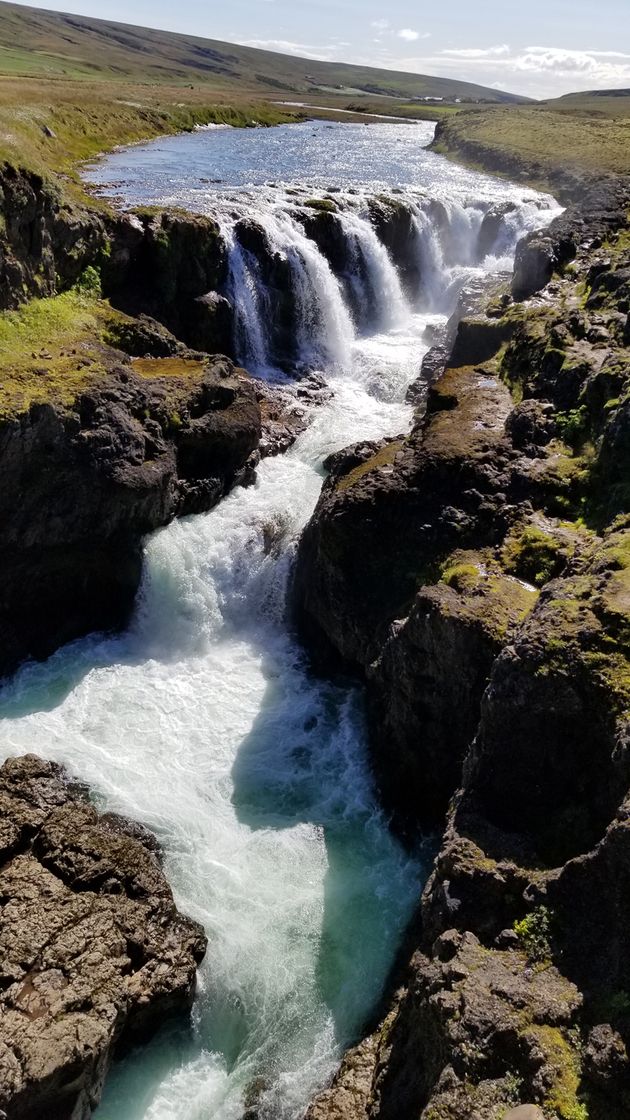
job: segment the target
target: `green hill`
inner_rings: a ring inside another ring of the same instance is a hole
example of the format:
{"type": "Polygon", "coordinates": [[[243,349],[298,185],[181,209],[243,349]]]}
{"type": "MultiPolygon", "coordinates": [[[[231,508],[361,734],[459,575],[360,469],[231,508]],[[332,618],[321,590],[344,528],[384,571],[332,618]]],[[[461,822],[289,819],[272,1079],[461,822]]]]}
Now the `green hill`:
{"type": "Polygon", "coordinates": [[[207,85],[224,94],[235,89],[260,96],[311,95],[330,93],[334,96],[379,95],[400,98],[442,97],[446,100],[483,101],[507,103],[526,100],[504,92],[450,79],[306,59],[234,44],[5,3],[0,3],[0,74],[51,78],[141,81],[207,85]]]}

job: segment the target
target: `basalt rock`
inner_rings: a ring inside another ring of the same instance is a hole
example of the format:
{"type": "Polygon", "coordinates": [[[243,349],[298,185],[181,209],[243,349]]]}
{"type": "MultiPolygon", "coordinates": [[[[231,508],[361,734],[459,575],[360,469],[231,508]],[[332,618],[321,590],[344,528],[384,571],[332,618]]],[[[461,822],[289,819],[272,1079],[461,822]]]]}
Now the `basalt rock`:
{"type": "Polygon", "coordinates": [[[0,919],[0,1110],[12,1120],[88,1120],[97,1105],[113,1055],[147,1039],[170,1017],[188,1017],[194,995],[196,967],[204,956],[207,942],[200,925],[178,913],[161,867],[156,840],[144,829],[112,814],[99,814],[85,794],[60,767],[31,755],[7,761],[0,770],[2,825],[0,832],[0,887],[3,903],[0,919]]]}
{"type": "Polygon", "coordinates": [[[3,220],[0,232],[0,309],[13,308],[34,296],[46,296],[75,283],[86,267],[96,261],[107,249],[108,239],[105,224],[99,216],[85,209],[62,201],[56,188],[37,174],[6,165],[0,171],[0,206],[3,220]]]}
{"type": "Polygon", "coordinates": [[[210,303],[206,309],[197,302],[210,294],[210,301],[223,285],[227,274],[227,250],[218,226],[213,219],[202,215],[141,212],[112,221],[110,232],[110,255],[103,268],[104,291],[119,308],[134,315],[145,314],[158,320],[189,346],[206,350],[204,343],[213,333],[213,346],[206,348],[211,352],[231,351],[231,328],[226,332],[224,320],[213,319],[210,303]],[[221,339],[222,346],[215,345],[215,338],[221,339]]]}
{"type": "Polygon", "coordinates": [[[459,784],[462,762],[477,728],[481,699],[489,681],[491,670],[513,627],[517,626],[536,602],[536,591],[501,571],[500,567],[481,554],[463,552],[450,557],[440,583],[420,590],[406,619],[395,624],[378,660],[368,669],[370,724],[373,729],[371,755],[384,805],[408,827],[410,821],[421,820],[425,826],[441,824],[453,789],[459,784]]]}
{"type": "Polygon", "coordinates": [[[429,393],[426,418],[407,440],[389,442],[365,461],[346,470],[344,462],[338,462],[324,486],[316,511],[300,542],[296,581],[296,591],[302,625],[310,640],[335,649],[344,660],[366,667],[377,655],[392,621],[407,614],[414,596],[434,567],[458,547],[478,547],[491,537],[495,521],[506,517],[506,488],[510,486],[509,451],[504,435],[504,422],[510,410],[510,395],[495,377],[474,367],[448,371],[429,393]]]}
{"type": "Polygon", "coordinates": [[[544,233],[534,232],[522,240],[517,247],[512,288],[515,299],[526,299],[542,290],[550,281],[554,273],[574,259],[579,248],[599,248],[609,235],[625,225],[630,193],[628,183],[621,179],[610,179],[589,188],[580,200],[552,223],[544,233]]]}
{"type": "Polygon", "coordinates": [[[59,645],[91,630],[116,628],[127,622],[141,578],[143,536],[179,515],[211,508],[237,482],[252,479],[251,457],[258,447],[261,431],[260,410],[251,381],[228,362],[198,357],[145,360],[136,374],[135,367],[114,358],[103,384],[80,394],[71,409],[36,404],[25,414],[3,420],[0,426],[0,523],[0,624],[3,636],[0,672],[9,673],[25,657],[45,658],[59,645]]]}
{"type": "Polygon", "coordinates": [[[448,814],[438,854],[418,907],[406,973],[397,968],[383,1022],[349,1053],[332,1085],[313,1103],[308,1120],[507,1120],[625,1120],[630,1104],[630,988],[628,846],[630,835],[630,536],[626,404],[628,398],[626,188],[611,182],[545,232],[549,282],[540,298],[519,306],[492,299],[487,324],[460,328],[450,366],[429,388],[426,415],[407,438],[375,448],[353,448],[335,457],[317,509],[300,547],[296,585],[301,626],[321,667],[340,655],[363,677],[367,694],[372,764],[387,808],[405,838],[448,814]],[[492,337],[503,340],[494,355],[479,365],[476,345],[492,337]]]}

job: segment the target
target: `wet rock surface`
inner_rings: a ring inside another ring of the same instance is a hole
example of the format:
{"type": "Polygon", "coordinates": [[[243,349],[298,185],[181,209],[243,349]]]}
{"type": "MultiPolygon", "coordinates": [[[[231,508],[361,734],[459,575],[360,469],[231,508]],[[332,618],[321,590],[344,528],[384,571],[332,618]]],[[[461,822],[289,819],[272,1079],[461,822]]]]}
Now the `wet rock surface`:
{"type": "Polygon", "coordinates": [[[187,1016],[193,1000],[196,968],[206,951],[206,937],[198,924],[178,913],[162,870],[156,840],[140,827],[110,814],[100,814],[60,767],[31,755],[7,761],[0,770],[2,825],[0,829],[0,880],[3,904],[0,919],[0,1110],[12,1120],[87,1120],[98,1103],[113,1054],[148,1037],[170,1016],[187,1016]]]}
{"type": "Polygon", "coordinates": [[[445,371],[429,389],[426,414],[405,439],[337,455],[299,552],[296,592],[299,623],[319,668],[350,665],[366,682],[373,768],[387,808],[405,839],[447,817],[435,864],[419,904],[406,971],[399,972],[379,1029],[348,1053],[332,1085],[312,1104],[308,1120],[345,1117],[395,1120],[623,1120],[630,1107],[630,989],[628,843],[630,664],[630,510],[627,464],[628,308],[627,186],[613,182],[524,244],[517,267],[516,295],[539,293],[527,303],[491,298],[488,322],[470,320],[460,328],[445,371]]]}

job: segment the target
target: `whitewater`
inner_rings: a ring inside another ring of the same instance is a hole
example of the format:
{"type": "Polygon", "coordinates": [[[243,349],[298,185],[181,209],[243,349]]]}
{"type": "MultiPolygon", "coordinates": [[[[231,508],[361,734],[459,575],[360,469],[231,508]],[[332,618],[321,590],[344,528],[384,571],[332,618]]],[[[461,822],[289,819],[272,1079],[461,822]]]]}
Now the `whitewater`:
{"type": "Polygon", "coordinates": [[[353,442],[407,431],[413,414],[404,394],[418,373],[431,330],[446,321],[466,280],[510,268],[518,238],[558,213],[550,198],[454,167],[424,150],[431,127],[385,124],[372,127],[308,125],[269,130],[203,132],[118,152],[90,174],[131,203],[186,206],[217,217],[230,255],[226,293],[236,309],[235,337],[239,358],[256,376],[287,385],[292,374],[317,370],[333,390],[329,401],[312,409],[309,425],[286,455],[262,461],[254,487],[236,490],[212,512],[175,522],[146,541],[143,585],[132,624],[123,635],[95,635],[62,649],[44,664],[25,666],[0,692],[0,754],[4,757],[30,751],[58,760],[89,784],[100,804],[144,823],[157,834],[165,854],[165,868],[179,907],[204,925],[209,939],[190,1028],[171,1024],[149,1046],[119,1062],[111,1072],[96,1120],[239,1120],[247,1103],[257,1099],[261,1120],[296,1120],[373,1010],[426,873],[424,853],[406,854],[388,831],[368,771],[362,694],[357,686],[316,680],[292,631],[287,604],[296,542],[319,497],[325,456],[353,442]],[[288,263],[299,312],[298,369],[278,368],[271,340],[272,311],[256,259],[238,241],[237,222],[254,215],[274,252],[288,263]],[[400,191],[413,207],[414,248],[421,280],[411,293],[369,221],[367,199],[383,187],[400,191]],[[296,213],[314,191],[334,191],[350,266],[336,276],[296,213]],[[479,261],[477,248],[484,215],[497,200],[510,202],[490,251],[479,261]],[[436,199],[447,218],[435,221],[436,199]]]}

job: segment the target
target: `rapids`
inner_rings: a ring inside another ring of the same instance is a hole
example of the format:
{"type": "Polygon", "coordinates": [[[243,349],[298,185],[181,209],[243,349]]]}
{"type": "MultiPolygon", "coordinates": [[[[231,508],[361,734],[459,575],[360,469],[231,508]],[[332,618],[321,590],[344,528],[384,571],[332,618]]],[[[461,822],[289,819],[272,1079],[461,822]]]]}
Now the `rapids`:
{"type": "Polygon", "coordinates": [[[313,679],[287,620],[286,600],[296,540],[318,497],[325,455],[351,442],[400,433],[412,420],[405,394],[427,348],[425,328],[444,323],[466,278],[509,268],[518,236],[555,216],[552,199],[452,167],[423,149],[431,134],[426,125],[329,126],[312,124],[262,131],[211,130],[118,152],[90,175],[112,182],[129,203],[184,204],[217,216],[230,255],[227,294],[235,307],[235,352],[257,375],[287,382],[287,369],[277,369],[272,341],[274,307],[264,287],[259,260],[239,242],[237,223],[254,215],[274,254],[288,265],[296,305],[298,368],[320,370],[334,391],[331,400],[313,411],[311,424],[287,454],[262,462],[254,487],[236,490],[212,512],[174,523],[147,540],[143,586],[133,623],[122,636],[95,635],[66,647],[41,665],[27,665],[0,692],[0,752],[4,757],[30,750],[64,762],[93,788],[101,804],[148,824],[163,844],[166,869],[180,907],[203,923],[210,938],[190,1030],[168,1026],[150,1046],[118,1063],[109,1078],[97,1120],[240,1120],[246,1099],[257,1092],[263,1120],[297,1120],[313,1091],[325,1081],[375,1005],[424,876],[425,859],[408,857],[391,836],[377,805],[366,761],[361,691],[313,679]],[[420,282],[411,294],[370,221],[368,201],[380,185],[399,189],[413,211],[413,247],[420,282]],[[296,213],[306,198],[334,188],[346,248],[344,269],[336,275],[296,213]],[[490,251],[480,260],[477,246],[484,215],[497,200],[515,204],[505,213],[490,251]],[[279,182],[267,182],[271,166],[279,182]]]}

